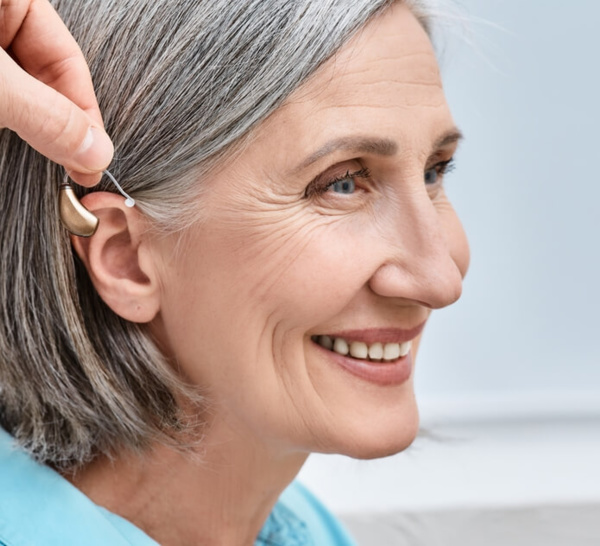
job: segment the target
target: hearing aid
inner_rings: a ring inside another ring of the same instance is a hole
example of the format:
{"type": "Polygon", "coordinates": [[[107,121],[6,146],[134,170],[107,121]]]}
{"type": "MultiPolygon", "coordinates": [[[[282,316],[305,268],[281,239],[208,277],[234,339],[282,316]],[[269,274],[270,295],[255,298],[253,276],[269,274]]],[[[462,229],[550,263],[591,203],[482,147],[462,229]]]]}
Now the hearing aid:
{"type": "MultiPolygon", "coordinates": [[[[96,232],[99,222],[98,218],[81,204],[72,187],[68,180],[68,175],[65,174],[64,180],[60,187],[59,204],[60,216],[62,224],[71,234],[82,237],[90,237],[96,232]]],[[[127,194],[109,171],[102,171],[111,181],[125,198],[125,205],[132,208],[135,204],[135,200],[127,194]]]]}

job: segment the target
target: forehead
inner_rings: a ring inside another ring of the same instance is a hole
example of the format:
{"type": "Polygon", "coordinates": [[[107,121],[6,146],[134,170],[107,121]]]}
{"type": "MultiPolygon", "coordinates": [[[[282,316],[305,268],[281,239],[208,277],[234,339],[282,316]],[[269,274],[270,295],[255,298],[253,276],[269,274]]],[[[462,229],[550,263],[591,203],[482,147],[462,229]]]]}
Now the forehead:
{"type": "Polygon", "coordinates": [[[444,96],[437,61],[429,38],[420,24],[407,7],[397,3],[365,27],[306,83],[291,96],[282,107],[269,118],[260,132],[277,139],[277,148],[282,154],[300,149],[307,152],[323,141],[359,133],[385,136],[401,141],[406,137],[431,141],[438,137],[440,131],[453,125],[444,96]]]}
{"type": "Polygon", "coordinates": [[[341,102],[342,106],[363,105],[369,106],[371,98],[384,101],[375,105],[386,107],[410,106],[416,104],[436,104],[440,98],[441,82],[437,61],[429,37],[407,6],[397,4],[371,22],[363,29],[303,87],[290,98],[289,104],[311,99],[324,105],[341,102]],[[389,86],[385,94],[377,93],[377,86],[389,86]]]}

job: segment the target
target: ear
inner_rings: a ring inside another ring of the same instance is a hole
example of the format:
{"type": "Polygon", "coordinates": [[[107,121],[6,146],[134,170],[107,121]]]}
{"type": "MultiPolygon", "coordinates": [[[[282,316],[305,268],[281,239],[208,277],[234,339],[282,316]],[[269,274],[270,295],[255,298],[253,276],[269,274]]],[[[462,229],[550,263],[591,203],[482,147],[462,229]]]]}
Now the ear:
{"type": "Polygon", "coordinates": [[[138,209],[127,207],[122,196],[107,192],[94,192],[84,196],[81,200],[82,204],[99,218],[99,225],[94,235],[88,238],[71,236],[73,247],[85,265],[92,282],[101,298],[116,314],[129,321],[143,323],[151,321],[157,315],[160,305],[160,285],[158,277],[158,267],[149,242],[145,237],[148,225],[147,221],[138,209]]]}

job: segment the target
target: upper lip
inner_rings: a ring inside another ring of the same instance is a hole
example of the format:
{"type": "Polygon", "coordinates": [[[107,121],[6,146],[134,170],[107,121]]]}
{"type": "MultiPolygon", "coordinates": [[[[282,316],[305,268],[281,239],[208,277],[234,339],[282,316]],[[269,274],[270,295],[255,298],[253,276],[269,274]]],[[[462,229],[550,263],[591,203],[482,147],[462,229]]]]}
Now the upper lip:
{"type": "Polygon", "coordinates": [[[348,341],[358,341],[370,344],[378,342],[385,343],[401,343],[412,340],[420,335],[427,321],[423,321],[422,323],[414,327],[406,329],[389,327],[380,328],[355,329],[330,332],[326,334],[332,338],[342,338],[348,341]]]}

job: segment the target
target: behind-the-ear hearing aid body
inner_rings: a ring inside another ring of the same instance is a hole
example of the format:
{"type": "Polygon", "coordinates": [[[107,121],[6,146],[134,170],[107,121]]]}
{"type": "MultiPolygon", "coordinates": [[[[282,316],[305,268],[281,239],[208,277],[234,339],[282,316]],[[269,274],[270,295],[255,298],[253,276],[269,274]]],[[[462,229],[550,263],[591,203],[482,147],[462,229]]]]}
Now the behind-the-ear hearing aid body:
{"type": "MultiPolygon", "coordinates": [[[[59,207],[60,211],[60,216],[62,223],[67,230],[74,235],[84,237],[91,237],[95,232],[99,223],[99,219],[82,205],[68,181],[68,177],[66,174],[64,180],[60,187],[59,207]]],[[[125,205],[132,208],[136,202],[126,193],[108,170],[104,170],[104,174],[113,182],[117,189],[125,198],[125,205]]]]}

